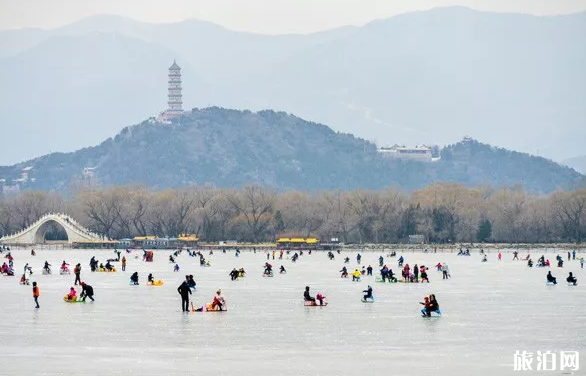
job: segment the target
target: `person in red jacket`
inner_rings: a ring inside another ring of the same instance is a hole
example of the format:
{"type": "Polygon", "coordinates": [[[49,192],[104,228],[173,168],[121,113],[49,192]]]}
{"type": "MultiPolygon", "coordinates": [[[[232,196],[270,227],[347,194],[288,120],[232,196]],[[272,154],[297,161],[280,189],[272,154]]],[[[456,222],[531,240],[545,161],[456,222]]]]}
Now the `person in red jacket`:
{"type": "Polygon", "coordinates": [[[38,301],[38,298],[40,295],[39,287],[38,287],[36,282],[33,282],[33,289],[32,287],[33,292],[33,296],[36,307],[34,308],[40,308],[38,301]]]}

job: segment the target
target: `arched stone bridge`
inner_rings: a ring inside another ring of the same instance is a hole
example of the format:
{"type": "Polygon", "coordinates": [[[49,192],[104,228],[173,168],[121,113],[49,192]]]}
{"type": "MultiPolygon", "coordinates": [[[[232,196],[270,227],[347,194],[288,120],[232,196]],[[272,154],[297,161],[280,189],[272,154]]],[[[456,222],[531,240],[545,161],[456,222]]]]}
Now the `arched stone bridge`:
{"type": "Polygon", "coordinates": [[[26,228],[14,234],[8,235],[0,239],[0,243],[23,244],[39,244],[45,242],[45,235],[50,225],[55,223],[64,229],[67,235],[69,243],[83,241],[99,240],[103,239],[99,235],[88,230],[68,215],[60,213],[51,213],[43,216],[26,228]]]}

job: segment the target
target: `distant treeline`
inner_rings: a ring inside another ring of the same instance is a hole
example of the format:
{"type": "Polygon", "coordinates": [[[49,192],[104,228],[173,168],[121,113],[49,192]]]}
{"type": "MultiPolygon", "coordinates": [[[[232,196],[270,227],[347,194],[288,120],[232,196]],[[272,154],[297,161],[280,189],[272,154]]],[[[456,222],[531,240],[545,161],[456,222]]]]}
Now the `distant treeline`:
{"type": "MultiPolygon", "coordinates": [[[[325,191],[312,193],[295,191],[280,193],[254,185],[238,189],[222,189],[209,186],[197,186],[180,189],[153,191],[141,187],[125,186],[81,191],[72,197],[64,197],[54,193],[27,191],[13,197],[0,198],[0,234],[9,234],[26,227],[47,212],[66,212],[93,231],[111,238],[121,239],[141,235],[155,235],[161,237],[173,237],[183,233],[199,234],[203,242],[230,240],[257,242],[272,241],[280,235],[317,236],[325,243],[334,237],[345,243],[407,243],[409,235],[420,234],[430,243],[477,242],[537,243],[586,241],[586,189],[571,191],[559,191],[546,196],[527,194],[522,188],[494,189],[483,187],[472,188],[454,184],[436,184],[411,193],[391,189],[380,191],[325,191]]],[[[60,231],[56,229],[49,237],[60,231]]]]}

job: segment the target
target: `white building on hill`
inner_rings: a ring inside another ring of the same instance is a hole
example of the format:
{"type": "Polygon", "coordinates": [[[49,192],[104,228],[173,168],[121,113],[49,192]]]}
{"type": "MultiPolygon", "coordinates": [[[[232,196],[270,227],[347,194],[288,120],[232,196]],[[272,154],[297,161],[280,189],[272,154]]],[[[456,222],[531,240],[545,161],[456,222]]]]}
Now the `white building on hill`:
{"type": "Polygon", "coordinates": [[[396,145],[391,146],[393,147],[381,147],[378,152],[387,157],[395,158],[408,159],[428,162],[432,162],[432,150],[430,147],[423,145],[412,147],[408,147],[396,145]]]}

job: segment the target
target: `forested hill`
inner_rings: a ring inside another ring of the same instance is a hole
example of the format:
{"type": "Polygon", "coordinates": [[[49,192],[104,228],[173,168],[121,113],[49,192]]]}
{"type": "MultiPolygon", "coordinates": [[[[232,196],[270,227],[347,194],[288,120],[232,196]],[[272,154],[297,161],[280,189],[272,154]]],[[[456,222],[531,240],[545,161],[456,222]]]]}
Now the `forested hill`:
{"type": "Polygon", "coordinates": [[[160,124],[151,119],[140,124],[123,129],[118,135],[94,147],[82,149],[72,153],[54,153],[12,166],[0,167],[0,179],[6,179],[6,185],[15,184],[25,167],[32,167],[28,175],[29,181],[20,184],[21,188],[65,191],[89,182],[83,178],[84,167],[95,167],[95,178],[89,180],[93,184],[105,185],[142,184],[155,188],[178,187],[193,184],[211,184],[222,187],[238,187],[253,182],[281,190],[294,189],[312,190],[323,189],[379,189],[391,186],[414,189],[439,181],[450,181],[473,185],[483,184],[495,186],[522,184],[530,192],[549,192],[559,188],[571,189],[583,183],[584,177],[570,168],[560,166],[546,159],[496,148],[473,141],[464,141],[441,150],[441,160],[433,163],[402,161],[382,156],[378,153],[374,144],[347,134],[337,133],[326,126],[309,122],[283,112],[261,111],[256,113],[211,107],[204,109],[197,109],[167,125],[160,124]]]}

